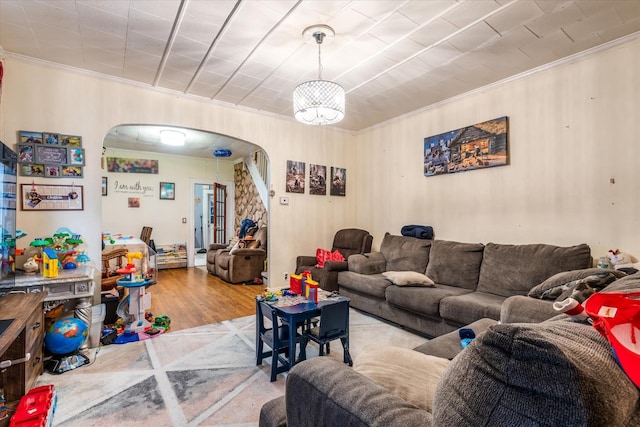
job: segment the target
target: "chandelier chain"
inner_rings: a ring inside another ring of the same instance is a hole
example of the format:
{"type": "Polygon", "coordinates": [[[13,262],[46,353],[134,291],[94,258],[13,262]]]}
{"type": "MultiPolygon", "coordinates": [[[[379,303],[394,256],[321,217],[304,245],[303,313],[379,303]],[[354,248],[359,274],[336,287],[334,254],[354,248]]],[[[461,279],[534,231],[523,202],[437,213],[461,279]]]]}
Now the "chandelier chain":
{"type": "Polygon", "coordinates": [[[320,38],[318,42],[318,67],[319,65],[318,74],[318,79],[321,80],[322,80],[322,73],[323,69],[321,59],[321,48],[322,38],[320,38]]]}

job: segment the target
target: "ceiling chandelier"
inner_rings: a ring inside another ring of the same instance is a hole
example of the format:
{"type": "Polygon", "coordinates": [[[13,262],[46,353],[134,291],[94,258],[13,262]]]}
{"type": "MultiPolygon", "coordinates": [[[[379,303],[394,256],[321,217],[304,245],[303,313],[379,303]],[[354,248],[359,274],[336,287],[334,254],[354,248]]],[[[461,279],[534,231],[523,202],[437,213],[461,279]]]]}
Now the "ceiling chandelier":
{"type": "Polygon", "coordinates": [[[296,87],[293,94],[293,100],[294,114],[296,119],[304,124],[325,125],[333,124],[339,122],[344,118],[345,110],[345,91],[339,84],[322,79],[321,45],[325,37],[332,37],[336,34],[331,27],[324,25],[315,25],[304,29],[303,34],[305,38],[314,40],[318,47],[318,62],[319,66],[318,75],[318,79],[305,82],[296,87]]]}

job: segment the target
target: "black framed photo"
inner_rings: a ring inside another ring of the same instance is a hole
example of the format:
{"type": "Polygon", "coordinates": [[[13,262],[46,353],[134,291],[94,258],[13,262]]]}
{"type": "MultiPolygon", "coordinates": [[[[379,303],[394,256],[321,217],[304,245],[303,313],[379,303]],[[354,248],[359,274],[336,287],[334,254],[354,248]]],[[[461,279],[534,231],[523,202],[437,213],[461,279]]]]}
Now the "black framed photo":
{"type": "Polygon", "coordinates": [[[102,189],[102,196],[107,196],[108,194],[108,178],[106,177],[102,177],[101,187],[102,189]]]}
{"type": "Polygon", "coordinates": [[[175,183],[169,182],[160,182],[160,191],[159,198],[162,200],[175,200],[175,183]]]}

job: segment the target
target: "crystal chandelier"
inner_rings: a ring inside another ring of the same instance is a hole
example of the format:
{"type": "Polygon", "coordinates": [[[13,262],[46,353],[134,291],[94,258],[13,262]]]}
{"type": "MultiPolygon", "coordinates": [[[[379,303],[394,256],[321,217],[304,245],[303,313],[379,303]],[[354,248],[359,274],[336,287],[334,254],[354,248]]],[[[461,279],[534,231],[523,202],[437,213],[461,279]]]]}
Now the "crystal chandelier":
{"type": "Polygon", "coordinates": [[[324,125],[334,124],[340,121],[344,118],[345,110],[345,91],[339,84],[322,79],[321,45],[325,37],[335,35],[333,29],[325,25],[315,25],[304,30],[302,34],[306,37],[312,37],[315,41],[318,47],[318,62],[319,66],[318,79],[305,82],[296,87],[293,94],[293,102],[295,118],[299,121],[305,124],[324,125]]]}

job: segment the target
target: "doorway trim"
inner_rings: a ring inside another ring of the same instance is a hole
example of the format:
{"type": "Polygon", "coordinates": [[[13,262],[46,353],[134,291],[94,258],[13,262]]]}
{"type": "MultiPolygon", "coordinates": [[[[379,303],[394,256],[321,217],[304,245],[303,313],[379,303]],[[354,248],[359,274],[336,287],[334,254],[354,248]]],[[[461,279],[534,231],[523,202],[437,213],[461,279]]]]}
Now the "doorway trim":
{"type": "MultiPolygon", "coordinates": [[[[190,200],[187,221],[187,228],[190,230],[194,230],[195,206],[196,186],[197,184],[214,186],[215,179],[199,178],[189,178],[189,184],[190,200]]],[[[226,218],[228,230],[234,230],[235,204],[235,191],[233,181],[222,181],[218,183],[227,186],[227,218],[226,218]]],[[[187,245],[188,267],[195,267],[195,237],[193,232],[188,233],[187,245]]]]}

